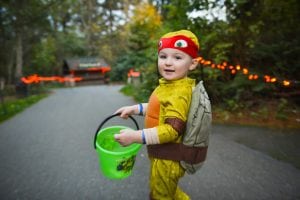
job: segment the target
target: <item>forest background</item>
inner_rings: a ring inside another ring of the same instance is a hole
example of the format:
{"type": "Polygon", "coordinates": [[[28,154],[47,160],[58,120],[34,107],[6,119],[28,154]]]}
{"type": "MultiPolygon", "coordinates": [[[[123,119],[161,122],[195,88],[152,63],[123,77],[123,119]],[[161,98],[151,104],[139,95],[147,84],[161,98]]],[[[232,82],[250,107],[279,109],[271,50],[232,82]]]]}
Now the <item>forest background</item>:
{"type": "Polygon", "coordinates": [[[129,85],[123,89],[140,101],[145,102],[157,84],[158,77],[156,64],[157,50],[157,40],[166,32],[182,29],[189,29],[198,36],[201,48],[199,53],[203,59],[197,70],[191,73],[191,77],[204,81],[213,106],[215,121],[219,122],[280,125],[286,127],[299,127],[300,121],[299,113],[300,41],[300,2],[296,0],[176,0],[56,0],[2,0],[0,4],[0,77],[4,78],[7,85],[14,84],[23,76],[34,74],[49,76],[62,74],[62,64],[64,59],[72,57],[84,57],[95,56],[104,58],[112,68],[110,75],[111,81],[126,81],[128,69],[133,69],[141,72],[141,84],[137,86],[129,85]]]}

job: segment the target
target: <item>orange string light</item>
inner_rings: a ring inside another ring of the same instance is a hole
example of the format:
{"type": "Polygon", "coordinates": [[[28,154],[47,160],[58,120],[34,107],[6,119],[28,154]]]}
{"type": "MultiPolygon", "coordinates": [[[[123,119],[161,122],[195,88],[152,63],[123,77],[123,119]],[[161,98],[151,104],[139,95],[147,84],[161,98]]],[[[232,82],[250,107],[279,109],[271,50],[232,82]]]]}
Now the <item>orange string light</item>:
{"type": "Polygon", "coordinates": [[[27,77],[23,77],[22,76],[21,81],[26,84],[30,84],[42,82],[53,81],[57,81],[62,83],[65,82],[75,81],[76,82],[80,81],[84,78],[80,77],[61,77],[59,76],[45,77],[38,76],[37,74],[33,74],[33,75],[27,77]]]}
{"type": "Polygon", "coordinates": [[[283,83],[284,86],[289,86],[290,85],[290,81],[284,80],[283,83]]]}
{"type": "Polygon", "coordinates": [[[244,75],[248,74],[249,71],[247,70],[249,69],[243,68],[243,73],[244,75]]]}
{"type": "MultiPolygon", "coordinates": [[[[73,69],[70,73],[73,77],[63,77],[59,76],[43,77],[36,74],[31,75],[27,77],[23,77],[22,76],[21,81],[26,84],[30,84],[42,82],[51,81],[55,81],[63,83],[64,82],[69,82],[73,81],[78,82],[83,80],[83,78],[81,77],[74,77],[75,71],[74,73],[73,69]]],[[[110,71],[112,69],[108,66],[103,66],[105,67],[97,68],[88,68],[87,71],[98,71],[102,74],[104,74],[110,71]]]]}
{"type": "MultiPolygon", "coordinates": [[[[234,66],[230,65],[228,67],[228,63],[225,61],[219,64],[216,64],[211,61],[207,60],[206,61],[203,57],[199,57],[198,59],[197,57],[198,62],[199,62],[204,65],[210,65],[211,68],[216,68],[221,70],[225,70],[227,67],[231,72],[231,74],[236,74],[238,70],[239,71],[242,71],[243,74],[248,76],[248,79],[251,80],[258,80],[260,75],[254,74],[247,75],[249,74],[249,70],[246,68],[239,65],[234,66]]],[[[278,80],[276,77],[272,77],[268,75],[264,75],[263,78],[265,82],[270,83],[276,83],[276,82],[280,83],[284,86],[289,86],[291,85],[291,81],[287,80],[284,80],[280,82],[278,80]]]]}
{"type": "Polygon", "coordinates": [[[273,83],[277,81],[277,79],[275,78],[273,78],[269,81],[273,83]]]}

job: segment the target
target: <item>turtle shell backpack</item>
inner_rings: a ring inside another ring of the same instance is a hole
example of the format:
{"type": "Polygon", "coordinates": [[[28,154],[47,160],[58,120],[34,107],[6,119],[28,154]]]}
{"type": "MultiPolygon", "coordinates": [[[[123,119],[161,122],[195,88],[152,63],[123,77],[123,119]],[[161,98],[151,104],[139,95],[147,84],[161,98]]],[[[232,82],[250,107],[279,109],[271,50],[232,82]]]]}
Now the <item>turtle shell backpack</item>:
{"type": "Polygon", "coordinates": [[[189,110],[188,118],[187,120],[186,131],[183,137],[183,141],[182,145],[184,146],[186,156],[194,159],[184,160],[180,161],[181,166],[185,169],[188,174],[193,174],[202,167],[206,158],[209,141],[209,136],[211,132],[212,121],[211,104],[209,98],[205,89],[203,85],[203,81],[200,81],[193,90],[191,104],[189,110]]]}

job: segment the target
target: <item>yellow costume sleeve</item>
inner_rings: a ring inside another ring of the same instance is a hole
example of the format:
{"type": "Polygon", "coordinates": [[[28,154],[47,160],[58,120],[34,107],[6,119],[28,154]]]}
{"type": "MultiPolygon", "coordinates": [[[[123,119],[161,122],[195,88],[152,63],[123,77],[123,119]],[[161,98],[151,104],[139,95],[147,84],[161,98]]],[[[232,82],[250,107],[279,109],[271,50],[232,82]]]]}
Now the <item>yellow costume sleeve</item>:
{"type": "Polygon", "coordinates": [[[192,90],[191,87],[186,87],[181,87],[175,89],[177,90],[171,90],[167,92],[163,91],[158,91],[158,95],[160,100],[161,105],[160,112],[159,126],[157,127],[158,135],[160,143],[176,142],[180,142],[181,138],[177,132],[171,125],[167,124],[165,124],[165,120],[168,118],[176,118],[180,119],[186,123],[189,108],[191,99],[191,94],[192,90]]]}

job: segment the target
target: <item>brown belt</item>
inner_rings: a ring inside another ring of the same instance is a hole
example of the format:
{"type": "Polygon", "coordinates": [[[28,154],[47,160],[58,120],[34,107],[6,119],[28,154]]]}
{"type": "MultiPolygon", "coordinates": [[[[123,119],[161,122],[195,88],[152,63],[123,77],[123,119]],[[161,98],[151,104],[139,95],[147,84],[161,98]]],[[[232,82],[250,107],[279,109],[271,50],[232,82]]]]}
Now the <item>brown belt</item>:
{"type": "MultiPolygon", "coordinates": [[[[190,164],[196,164],[204,161],[206,157],[207,151],[207,147],[193,147],[187,146],[181,143],[165,143],[167,144],[149,145],[147,146],[148,154],[151,157],[168,160],[179,161],[184,161],[190,164]]],[[[178,135],[183,135],[184,131],[185,133],[186,122],[178,118],[167,118],[166,120],[165,118],[165,123],[170,125],[177,131],[178,135]]]]}

